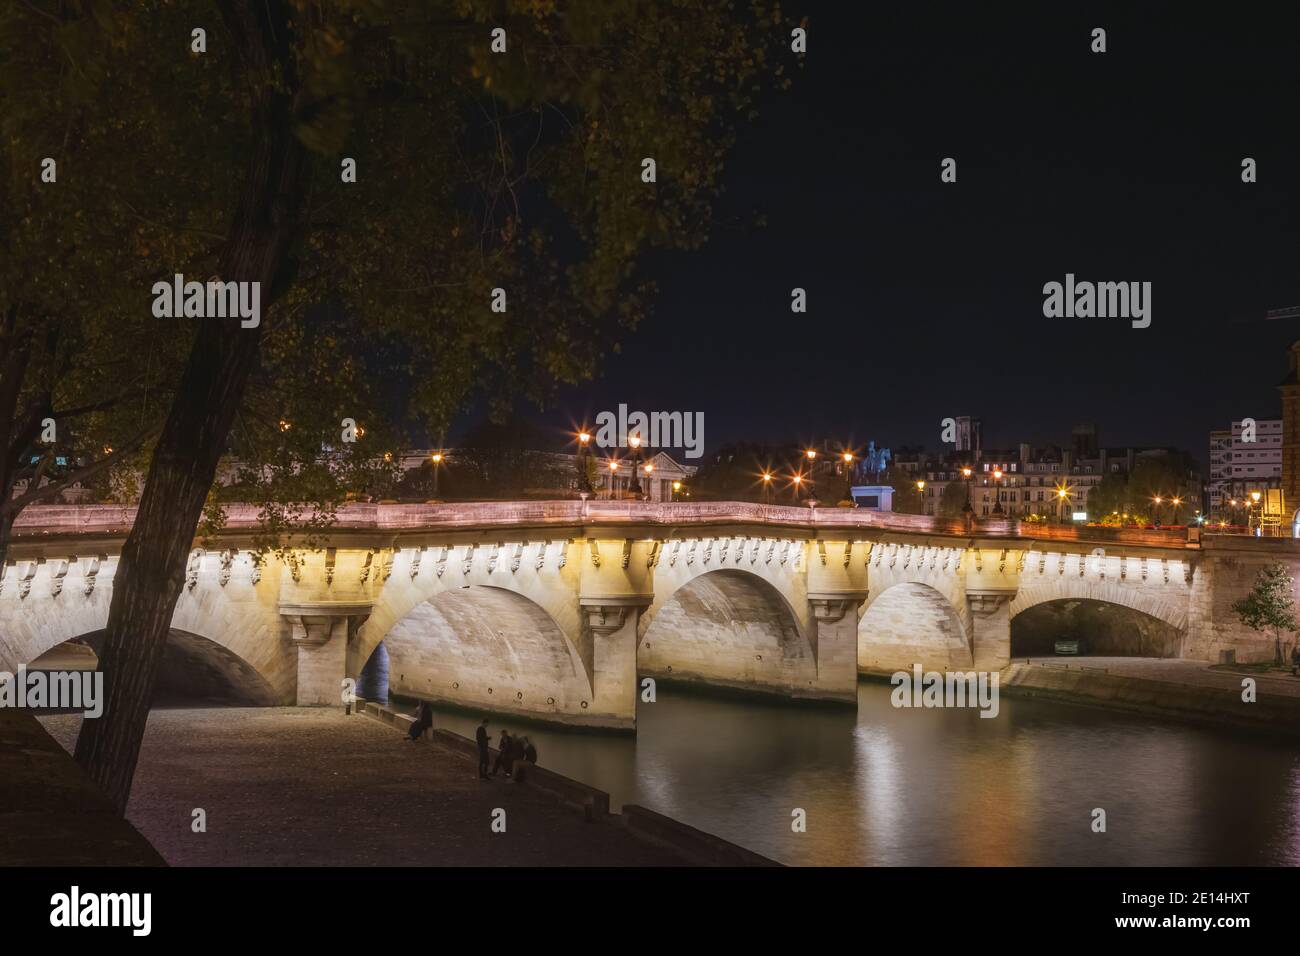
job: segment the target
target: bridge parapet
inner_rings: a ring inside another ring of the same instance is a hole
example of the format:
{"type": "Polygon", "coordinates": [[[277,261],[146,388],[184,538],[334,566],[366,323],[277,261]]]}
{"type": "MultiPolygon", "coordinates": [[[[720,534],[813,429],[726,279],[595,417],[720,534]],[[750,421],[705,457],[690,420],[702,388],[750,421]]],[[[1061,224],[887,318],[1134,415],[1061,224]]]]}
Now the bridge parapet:
{"type": "MultiPolygon", "coordinates": [[[[542,501],[493,501],[434,504],[384,504],[350,503],[339,506],[333,531],[420,532],[442,530],[549,527],[587,528],[609,526],[684,527],[715,525],[746,525],[797,528],[814,536],[853,531],[986,539],[1023,539],[1035,541],[1071,541],[1184,550],[1192,547],[1184,532],[1036,524],[1009,519],[967,521],[929,516],[897,514],[846,508],[808,508],[740,502],[542,501]]],[[[135,508],[112,505],[39,505],[26,508],[15,521],[14,534],[18,543],[71,535],[126,536],[134,522],[135,508]]],[[[224,535],[249,534],[259,530],[258,506],[248,504],[227,504],[224,535]]]]}

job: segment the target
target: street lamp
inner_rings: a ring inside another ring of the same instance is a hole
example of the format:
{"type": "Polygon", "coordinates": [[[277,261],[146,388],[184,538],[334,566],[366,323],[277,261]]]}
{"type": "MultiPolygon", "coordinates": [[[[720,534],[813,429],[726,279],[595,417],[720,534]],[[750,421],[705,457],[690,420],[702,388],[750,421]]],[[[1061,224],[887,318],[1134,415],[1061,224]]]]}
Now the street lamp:
{"type": "Polygon", "coordinates": [[[771,473],[764,471],[761,476],[762,483],[763,499],[765,504],[769,503],[769,499],[772,477],[771,473]]]}
{"type": "Polygon", "coordinates": [[[433,495],[435,499],[438,497],[439,475],[441,463],[444,461],[444,455],[440,452],[436,452],[431,457],[433,476],[433,495]]]}
{"type": "Polygon", "coordinates": [[[616,486],[618,466],[617,460],[611,459],[608,464],[610,472],[610,499],[614,500],[616,496],[616,486]]]}
{"type": "Polygon", "coordinates": [[[632,456],[631,475],[629,483],[629,492],[633,495],[639,498],[641,490],[638,475],[639,468],[641,439],[639,434],[631,434],[628,440],[633,453],[632,456]]]}
{"type": "Polygon", "coordinates": [[[672,491],[674,496],[681,491],[682,484],[680,480],[674,480],[672,483],[672,491]]]}
{"type": "Polygon", "coordinates": [[[594,494],[595,490],[593,477],[590,444],[593,436],[584,428],[576,435],[579,445],[577,458],[578,486],[580,494],[594,494]]]}
{"type": "Polygon", "coordinates": [[[1155,505],[1154,518],[1154,525],[1158,528],[1160,524],[1159,518],[1160,516],[1160,506],[1163,500],[1161,496],[1157,495],[1152,499],[1155,505]]]}
{"type": "Polygon", "coordinates": [[[1179,523],[1179,511],[1182,503],[1182,499],[1176,496],[1171,499],[1171,502],[1174,507],[1174,524],[1176,527],[1179,523]]]}
{"type": "Polygon", "coordinates": [[[973,514],[973,508],[971,502],[971,489],[973,470],[970,466],[963,466],[960,470],[966,484],[966,496],[965,503],[962,510],[965,517],[970,518],[973,514]]]}
{"type": "Polygon", "coordinates": [[[1001,504],[1000,493],[1000,487],[998,483],[1003,478],[1003,473],[1000,468],[995,468],[992,473],[994,484],[994,490],[995,502],[992,514],[1001,516],[1004,512],[1001,504]]]}
{"type": "Polygon", "coordinates": [[[801,475],[796,473],[792,479],[793,499],[796,504],[798,503],[799,491],[800,491],[803,479],[801,475]]]}
{"type": "Polygon", "coordinates": [[[925,514],[925,506],[923,498],[926,482],[923,480],[917,480],[915,484],[918,491],[918,514],[925,514]]]}

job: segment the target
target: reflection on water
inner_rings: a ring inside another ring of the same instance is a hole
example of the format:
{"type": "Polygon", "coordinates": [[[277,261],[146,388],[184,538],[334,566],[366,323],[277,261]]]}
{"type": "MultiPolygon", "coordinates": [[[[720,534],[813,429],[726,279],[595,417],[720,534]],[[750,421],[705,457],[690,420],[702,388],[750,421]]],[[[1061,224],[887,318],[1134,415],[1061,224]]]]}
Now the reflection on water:
{"type": "MultiPolygon", "coordinates": [[[[656,704],[639,704],[637,738],[523,729],[538,746],[541,764],[609,792],[615,805],[639,803],[786,863],[815,865],[1300,865],[1300,752],[1293,742],[1238,732],[1222,732],[1094,709],[1003,697],[998,719],[980,719],[976,710],[893,709],[887,684],[861,683],[858,712],[809,708],[788,704],[719,699],[660,687],[656,704]],[[791,832],[791,809],[807,810],[807,833],[791,832]],[[1106,809],[1107,833],[1092,833],[1092,810],[1106,809]]],[[[440,712],[434,724],[473,736],[474,716],[440,712]]],[[[508,718],[492,719],[492,730],[515,729],[508,718]]]]}

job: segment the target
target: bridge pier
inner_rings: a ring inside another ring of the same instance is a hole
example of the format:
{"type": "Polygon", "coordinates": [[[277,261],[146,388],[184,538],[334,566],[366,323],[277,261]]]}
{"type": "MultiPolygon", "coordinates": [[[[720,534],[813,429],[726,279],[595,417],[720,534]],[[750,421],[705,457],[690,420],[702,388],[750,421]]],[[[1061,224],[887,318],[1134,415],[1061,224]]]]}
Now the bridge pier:
{"type": "Polygon", "coordinates": [[[634,729],[638,688],[637,661],[637,631],[640,614],[650,601],[640,598],[606,598],[581,600],[585,619],[583,623],[591,641],[588,668],[592,683],[591,720],[583,722],[613,729],[634,729]]]}
{"type": "Polygon", "coordinates": [[[578,588],[578,603],[583,615],[580,654],[586,667],[592,690],[591,719],[583,718],[582,723],[608,728],[634,730],[638,689],[637,654],[639,617],[654,599],[653,566],[657,551],[654,540],[621,537],[587,538],[584,544],[578,588]]]}
{"type": "Polygon", "coordinates": [[[290,626],[290,639],[297,655],[297,681],[296,706],[341,706],[343,682],[347,675],[348,645],[369,613],[369,605],[310,605],[305,606],[281,606],[281,613],[290,626]]]}
{"type": "Polygon", "coordinates": [[[866,591],[856,592],[825,592],[809,594],[810,637],[816,664],[816,678],[811,687],[801,689],[795,696],[855,703],[857,698],[858,662],[858,611],[867,596],[866,591]]]}
{"type": "Polygon", "coordinates": [[[971,611],[973,669],[983,671],[1001,670],[1009,665],[1011,656],[1010,627],[1010,601],[1014,594],[1003,591],[967,591],[967,601],[971,611]]]}

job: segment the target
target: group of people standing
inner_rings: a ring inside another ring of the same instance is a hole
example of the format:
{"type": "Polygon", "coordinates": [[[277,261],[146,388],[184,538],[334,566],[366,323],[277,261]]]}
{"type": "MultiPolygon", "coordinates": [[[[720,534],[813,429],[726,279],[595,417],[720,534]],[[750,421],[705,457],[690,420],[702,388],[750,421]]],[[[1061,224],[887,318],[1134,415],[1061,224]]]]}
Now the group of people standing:
{"type": "MultiPolygon", "coordinates": [[[[524,765],[536,765],[538,758],[537,749],[526,735],[513,736],[504,727],[500,735],[497,758],[490,772],[488,768],[490,757],[490,740],[488,730],[489,721],[485,717],[476,730],[476,742],[478,753],[478,774],[481,779],[493,778],[503,769],[506,777],[522,780],[524,765]],[[516,763],[522,764],[516,773],[516,763]]],[[[408,731],[408,738],[415,742],[431,728],[433,720],[433,710],[430,702],[421,702],[417,709],[414,720],[408,731]]]]}
{"type": "Polygon", "coordinates": [[[522,773],[515,774],[515,763],[520,762],[536,765],[538,757],[535,745],[524,735],[512,736],[506,729],[502,729],[498,745],[498,755],[490,773],[488,769],[490,750],[488,727],[489,721],[485,717],[476,731],[476,742],[478,749],[480,780],[494,777],[503,769],[506,777],[522,778],[522,773]]]}

